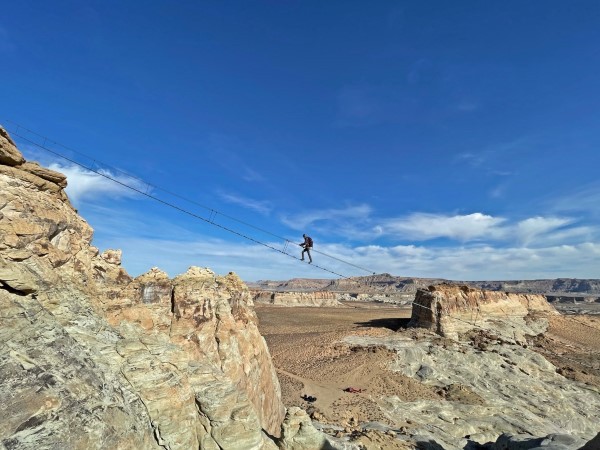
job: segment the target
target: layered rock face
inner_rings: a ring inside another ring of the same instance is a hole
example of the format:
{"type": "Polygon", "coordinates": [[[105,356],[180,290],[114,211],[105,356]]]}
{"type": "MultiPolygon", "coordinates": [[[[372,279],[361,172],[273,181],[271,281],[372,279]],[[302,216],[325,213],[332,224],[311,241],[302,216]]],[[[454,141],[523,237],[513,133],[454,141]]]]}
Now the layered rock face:
{"type": "Polygon", "coordinates": [[[297,306],[320,307],[342,307],[343,305],[338,301],[340,296],[334,293],[325,291],[303,292],[277,292],[259,291],[254,293],[254,301],[258,304],[267,304],[281,306],[297,306]]]}
{"type": "Polygon", "coordinates": [[[277,448],[270,436],[279,437],[285,411],[281,402],[279,384],[264,339],[260,336],[249,290],[235,274],[219,277],[207,269],[194,268],[172,280],[157,268],[133,280],[120,265],[120,251],[100,252],[91,245],[92,229],[73,209],[64,191],[65,176],[25,161],[6,132],[0,128],[0,380],[0,446],[7,449],[52,448],[77,449],[111,448],[130,449],[262,449],[277,448]]]}
{"type": "MultiPolygon", "coordinates": [[[[558,314],[556,310],[548,303],[544,296],[536,294],[512,294],[508,293],[475,289],[465,286],[443,284],[430,287],[428,291],[418,290],[413,303],[411,319],[409,326],[431,329],[444,336],[454,337],[459,333],[464,333],[474,329],[487,327],[486,322],[495,321],[494,327],[498,327],[498,323],[503,321],[511,327],[515,328],[514,323],[521,323],[526,316],[533,314],[558,314]]],[[[512,329],[511,334],[516,333],[512,329]]]]}

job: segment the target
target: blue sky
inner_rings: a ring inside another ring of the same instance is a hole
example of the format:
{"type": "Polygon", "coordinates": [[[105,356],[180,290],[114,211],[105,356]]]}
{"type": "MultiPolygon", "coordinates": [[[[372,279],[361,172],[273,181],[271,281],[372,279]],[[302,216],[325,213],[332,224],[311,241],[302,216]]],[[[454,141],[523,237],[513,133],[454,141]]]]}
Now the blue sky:
{"type": "MultiPolygon", "coordinates": [[[[3,2],[0,29],[0,122],[11,132],[18,123],[70,148],[47,143],[48,147],[207,219],[211,213],[197,204],[218,210],[215,222],[279,249],[285,249],[283,240],[224,217],[229,216],[298,243],[304,231],[314,238],[316,249],[370,270],[404,276],[440,277],[462,280],[572,277],[597,278],[600,265],[600,101],[600,3],[593,1],[547,1],[276,2],[116,1],[3,2]],[[164,189],[194,202],[167,195],[164,189]]],[[[68,194],[95,231],[94,244],[101,249],[122,248],[124,266],[135,276],[157,265],[173,276],[196,264],[223,273],[234,271],[247,280],[334,276],[137,194],[14,137],[26,156],[62,171],[69,176],[68,194]]],[[[317,253],[315,263],[348,277],[368,273],[317,253]]],[[[296,256],[300,247],[286,248],[296,256]]]]}

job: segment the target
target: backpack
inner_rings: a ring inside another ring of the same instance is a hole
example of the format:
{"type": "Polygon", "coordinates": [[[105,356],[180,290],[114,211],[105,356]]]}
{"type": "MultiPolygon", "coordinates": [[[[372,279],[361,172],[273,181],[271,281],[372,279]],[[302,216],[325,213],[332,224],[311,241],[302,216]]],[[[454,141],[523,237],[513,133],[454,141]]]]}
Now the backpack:
{"type": "Polygon", "coordinates": [[[313,241],[311,237],[307,237],[308,247],[313,247],[313,241]]]}

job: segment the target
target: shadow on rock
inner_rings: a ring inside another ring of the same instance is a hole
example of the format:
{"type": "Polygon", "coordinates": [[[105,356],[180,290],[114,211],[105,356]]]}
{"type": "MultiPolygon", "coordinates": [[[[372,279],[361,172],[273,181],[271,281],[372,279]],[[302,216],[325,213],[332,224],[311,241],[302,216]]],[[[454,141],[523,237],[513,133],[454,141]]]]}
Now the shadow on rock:
{"type": "Polygon", "coordinates": [[[410,318],[384,318],[380,319],[374,319],[364,322],[356,322],[355,324],[361,327],[387,328],[393,331],[396,331],[401,328],[406,328],[409,322],[410,322],[410,318]]]}
{"type": "Polygon", "coordinates": [[[416,444],[418,449],[421,450],[445,450],[444,447],[439,444],[438,444],[435,440],[431,439],[427,441],[417,441],[416,444]]]}

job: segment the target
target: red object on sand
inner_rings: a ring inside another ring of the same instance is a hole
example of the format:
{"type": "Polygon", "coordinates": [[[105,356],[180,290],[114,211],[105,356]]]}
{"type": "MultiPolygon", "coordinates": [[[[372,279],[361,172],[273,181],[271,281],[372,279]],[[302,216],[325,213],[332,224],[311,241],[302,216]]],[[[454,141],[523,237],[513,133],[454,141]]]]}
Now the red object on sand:
{"type": "Polygon", "coordinates": [[[355,393],[359,393],[363,392],[363,389],[359,388],[349,387],[344,389],[345,392],[355,393]]]}

